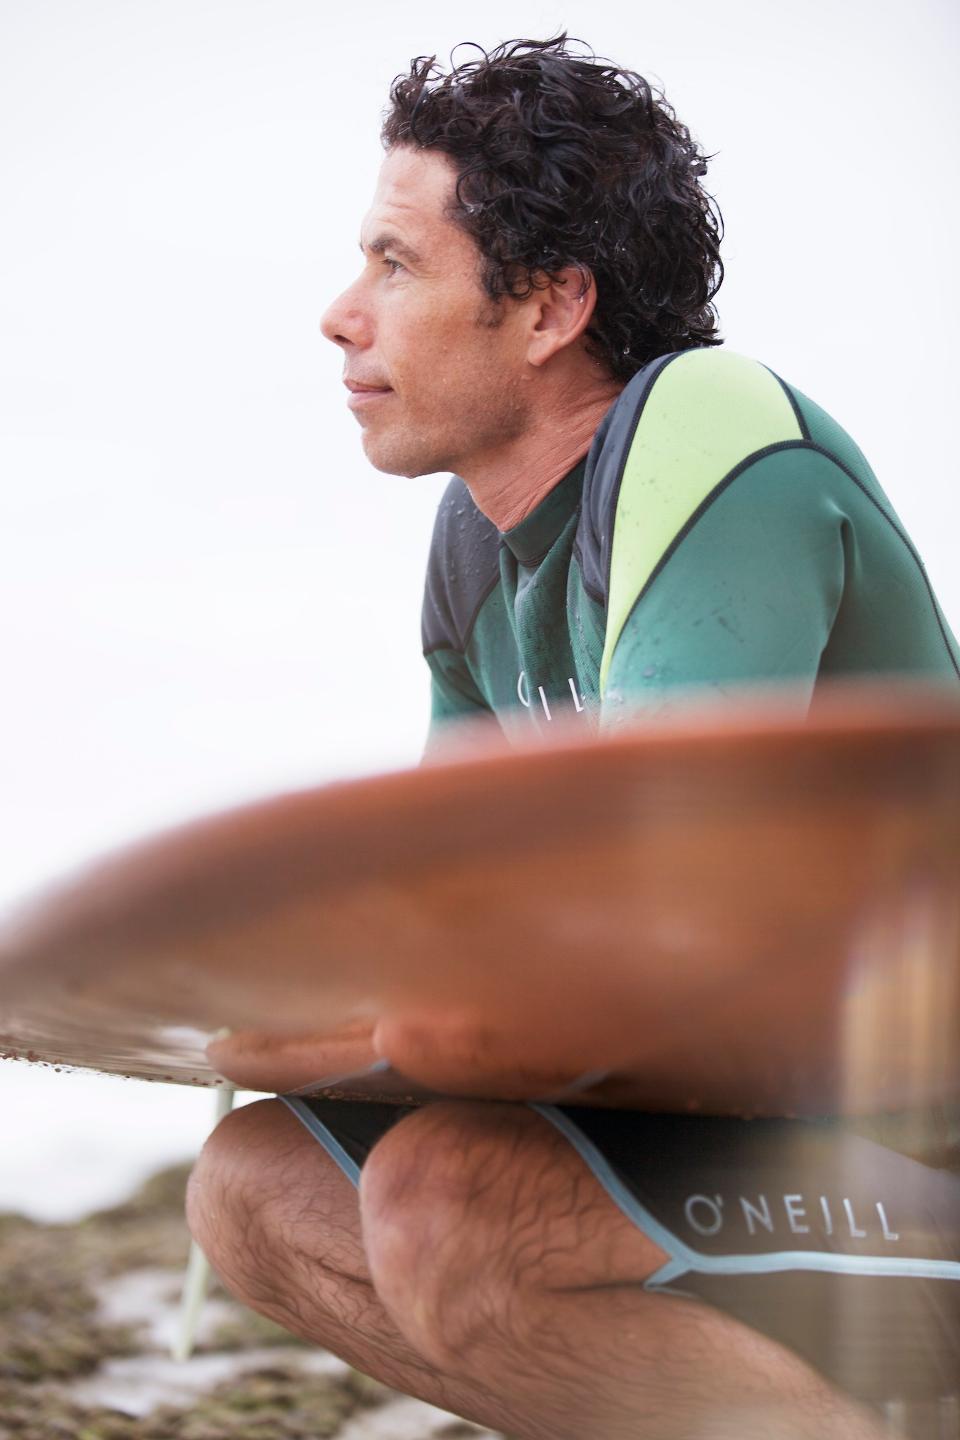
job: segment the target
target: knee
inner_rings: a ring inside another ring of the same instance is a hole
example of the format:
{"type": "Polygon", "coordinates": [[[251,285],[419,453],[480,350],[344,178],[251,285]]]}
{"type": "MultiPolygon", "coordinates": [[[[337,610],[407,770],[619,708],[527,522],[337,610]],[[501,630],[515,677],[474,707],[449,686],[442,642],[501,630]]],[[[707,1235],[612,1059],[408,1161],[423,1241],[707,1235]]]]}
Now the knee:
{"type": "Polygon", "coordinates": [[[259,1101],[239,1108],[227,1115],[207,1138],[189,1179],[186,1197],[186,1218],[191,1233],[213,1265],[219,1269],[221,1260],[236,1248],[240,1234],[251,1232],[269,1199],[268,1190],[276,1173],[275,1152],[277,1111],[282,1108],[277,1101],[259,1101]]]}
{"type": "Polygon", "coordinates": [[[297,1122],[280,1102],[272,1099],[254,1102],[229,1113],[209,1136],[194,1167],[187,1186],[186,1215],[189,1230],[229,1290],[251,1303],[276,1282],[282,1247],[279,1243],[295,1196],[301,1144],[297,1122]]]}
{"type": "Polygon", "coordinates": [[[552,1152],[552,1138],[533,1114],[513,1106],[438,1101],[404,1118],[379,1141],[363,1167],[360,1194],[364,1246],[374,1287],[404,1335],[428,1361],[444,1369],[455,1362],[460,1370],[491,1350],[508,1346],[515,1353],[527,1346],[537,1287],[542,1281],[544,1190],[530,1178],[545,1167],[544,1149],[552,1152]]]}

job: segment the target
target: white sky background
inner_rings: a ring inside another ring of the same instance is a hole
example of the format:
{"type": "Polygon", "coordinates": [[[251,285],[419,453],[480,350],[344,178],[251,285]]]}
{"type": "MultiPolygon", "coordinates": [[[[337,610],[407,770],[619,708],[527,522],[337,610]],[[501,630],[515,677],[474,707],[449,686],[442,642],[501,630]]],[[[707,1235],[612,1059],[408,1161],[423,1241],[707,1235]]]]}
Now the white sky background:
{"type": "MultiPolygon", "coordinates": [[[[340,355],[318,335],[318,316],[358,268],[357,235],[379,162],[378,121],[391,77],[415,54],[566,29],[656,82],[710,154],[709,186],[725,214],[727,277],[716,301],[728,345],[765,362],[829,409],[863,447],[922,554],[952,625],[960,629],[952,423],[956,406],[955,261],[960,14],[950,0],[810,0],[792,8],[758,0],[542,4],[492,0],[477,8],[428,0],[330,7],[317,0],[87,0],[82,4],[3,0],[0,20],[0,900],[126,835],[247,796],[418,760],[427,719],[427,673],[419,652],[419,601],[432,517],[445,477],[401,481],[368,467],[340,383],[340,355]]],[[[208,1121],[208,1096],[124,1082],[43,1075],[0,1063],[1,1200],[56,1214],[121,1193],[129,1177],[195,1145],[208,1121]]]]}

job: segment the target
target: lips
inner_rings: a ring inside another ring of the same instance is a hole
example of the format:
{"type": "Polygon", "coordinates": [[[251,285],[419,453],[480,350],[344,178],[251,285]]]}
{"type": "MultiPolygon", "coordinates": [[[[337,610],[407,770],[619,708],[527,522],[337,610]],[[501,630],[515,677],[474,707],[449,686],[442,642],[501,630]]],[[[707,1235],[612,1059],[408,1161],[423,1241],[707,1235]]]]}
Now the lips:
{"type": "Polygon", "coordinates": [[[382,402],[393,394],[392,387],[375,385],[346,378],[344,382],[350,393],[347,403],[349,409],[359,418],[361,414],[372,410],[382,402]]]}
{"type": "Polygon", "coordinates": [[[375,394],[381,394],[388,393],[392,387],[384,385],[380,385],[361,382],[345,378],[344,383],[346,387],[352,395],[375,394]]]}

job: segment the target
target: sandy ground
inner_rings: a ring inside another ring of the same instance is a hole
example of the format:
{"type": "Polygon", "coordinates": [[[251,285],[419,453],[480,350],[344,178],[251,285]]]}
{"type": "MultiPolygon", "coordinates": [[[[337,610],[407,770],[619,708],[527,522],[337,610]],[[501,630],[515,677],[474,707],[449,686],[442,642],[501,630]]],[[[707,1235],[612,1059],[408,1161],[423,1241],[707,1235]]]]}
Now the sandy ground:
{"type": "Polygon", "coordinates": [[[170,1359],[189,1237],[183,1218],[183,1197],[189,1165],[178,1165],[158,1172],[126,1202],[69,1224],[44,1224],[15,1213],[0,1214],[0,1440],[241,1440],[461,1440],[495,1440],[490,1434],[449,1414],[390,1391],[358,1373],[328,1353],[309,1346],[235,1302],[215,1281],[202,1315],[195,1352],[186,1363],[170,1359]]]}

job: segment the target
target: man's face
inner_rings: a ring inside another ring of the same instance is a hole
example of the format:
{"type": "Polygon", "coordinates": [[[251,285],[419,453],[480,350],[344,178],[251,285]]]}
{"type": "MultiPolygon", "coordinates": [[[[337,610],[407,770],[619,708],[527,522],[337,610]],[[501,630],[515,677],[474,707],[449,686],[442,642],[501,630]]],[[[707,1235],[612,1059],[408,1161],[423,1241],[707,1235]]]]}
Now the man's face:
{"type": "Polygon", "coordinates": [[[398,147],[387,153],[361,234],[364,265],[360,276],[329,308],[320,325],[325,336],[343,349],[345,382],[353,389],[348,401],[363,429],[363,446],[368,459],[379,470],[407,477],[446,470],[469,475],[471,465],[496,455],[497,448],[525,432],[529,407],[522,378],[528,369],[522,304],[509,300],[493,308],[479,281],[479,250],[446,213],[456,178],[451,162],[441,153],[398,147]]]}

